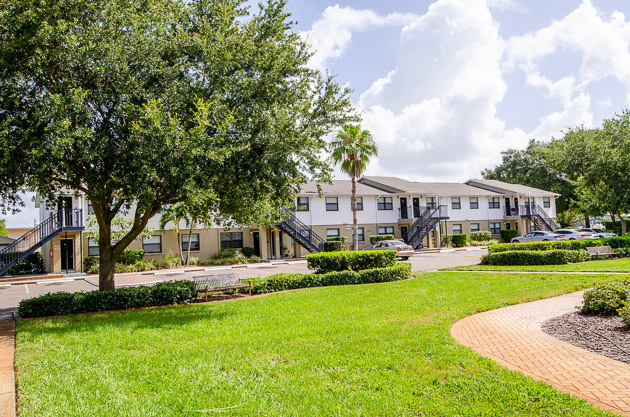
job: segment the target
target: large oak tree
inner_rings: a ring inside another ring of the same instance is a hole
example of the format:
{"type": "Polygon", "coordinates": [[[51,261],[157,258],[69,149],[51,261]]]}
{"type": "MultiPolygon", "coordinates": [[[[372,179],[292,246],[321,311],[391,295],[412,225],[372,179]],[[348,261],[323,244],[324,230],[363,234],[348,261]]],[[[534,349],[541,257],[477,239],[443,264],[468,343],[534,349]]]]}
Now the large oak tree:
{"type": "Polygon", "coordinates": [[[265,223],[280,206],[290,206],[297,187],[310,178],[329,179],[329,167],[319,156],[325,148],[324,136],[353,119],[348,94],[331,77],[308,68],[309,48],[294,30],[282,1],[271,0],[253,14],[241,0],[49,0],[0,0],[0,207],[5,211],[21,206],[20,191],[33,190],[51,201],[64,188],[84,193],[92,205],[99,229],[100,269],[100,290],[113,290],[115,260],[163,206],[195,198],[217,222],[265,223]],[[112,242],[112,219],[125,212],[134,220],[130,231],[117,242],[112,242]]]}

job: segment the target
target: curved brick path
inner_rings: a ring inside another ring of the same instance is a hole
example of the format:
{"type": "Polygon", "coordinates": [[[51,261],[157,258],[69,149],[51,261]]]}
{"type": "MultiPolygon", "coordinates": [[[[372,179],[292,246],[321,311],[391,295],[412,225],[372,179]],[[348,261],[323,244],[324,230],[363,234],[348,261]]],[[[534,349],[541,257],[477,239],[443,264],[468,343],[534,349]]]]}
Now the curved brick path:
{"type": "Polygon", "coordinates": [[[585,399],[597,407],[625,416],[630,416],[630,365],[598,355],[554,338],[542,332],[541,325],[546,320],[575,310],[582,302],[582,291],[548,299],[498,309],[469,316],[455,323],[451,329],[451,335],[461,344],[513,370],[521,371],[526,375],[546,383],[560,390],[585,399]]]}

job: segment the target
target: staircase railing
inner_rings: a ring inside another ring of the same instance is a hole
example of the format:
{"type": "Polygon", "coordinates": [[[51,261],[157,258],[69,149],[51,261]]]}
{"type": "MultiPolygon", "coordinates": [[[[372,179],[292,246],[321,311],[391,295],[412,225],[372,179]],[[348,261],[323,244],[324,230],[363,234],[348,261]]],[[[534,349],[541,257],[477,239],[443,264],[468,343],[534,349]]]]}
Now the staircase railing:
{"type": "Polygon", "coordinates": [[[428,234],[430,230],[439,220],[448,218],[448,209],[446,205],[441,205],[439,206],[429,206],[423,214],[423,217],[419,218],[420,221],[418,226],[411,230],[412,234],[409,236],[408,241],[415,249],[420,241],[428,234]]]}
{"type": "Polygon", "coordinates": [[[69,209],[67,210],[60,210],[55,213],[51,213],[50,217],[18,238],[8,246],[0,250],[0,275],[4,274],[8,269],[25,258],[31,253],[52,237],[67,227],[83,227],[83,218],[82,209],[69,209]]]}
{"type": "Polygon", "coordinates": [[[325,240],[314,232],[311,228],[298,219],[291,211],[286,211],[287,215],[278,223],[293,239],[298,240],[298,242],[308,249],[315,252],[323,251],[325,240]]]}
{"type": "Polygon", "coordinates": [[[559,229],[559,225],[556,224],[554,220],[550,218],[544,209],[538,205],[532,204],[527,204],[522,206],[521,207],[521,215],[527,217],[538,217],[543,223],[546,228],[550,231],[554,231],[559,229]]]}

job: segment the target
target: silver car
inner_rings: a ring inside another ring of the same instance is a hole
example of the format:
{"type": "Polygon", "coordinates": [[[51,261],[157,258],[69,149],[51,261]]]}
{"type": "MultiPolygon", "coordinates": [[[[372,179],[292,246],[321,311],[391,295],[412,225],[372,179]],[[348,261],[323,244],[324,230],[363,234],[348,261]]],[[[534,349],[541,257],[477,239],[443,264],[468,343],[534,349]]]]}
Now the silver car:
{"type": "Polygon", "coordinates": [[[565,236],[567,240],[577,240],[592,239],[595,237],[589,232],[583,232],[572,229],[560,229],[553,232],[553,233],[557,234],[561,234],[565,236]]]}
{"type": "Polygon", "coordinates": [[[594,229],[586,228],[581,228],[583,229],[578,229],[579,232],[590,232],[594,238],[607,238],[618,237],[618,235],[614,233],[611,233],[599,231],[594,229]]]}
{"type": "Polygon", "coordinates": [[[556,234],[555,232],[541,231],[533,231],[519,237],[512,238],[511,242],[514,243],[537,242],[540,241],[547,241],[566,240],[566,237],[562,234],[556,234]]]}
{"type": "Polygon", "coordinates": [[[374,245],[364,249],[365,250],[397,250],[397,258],[401,258],[402,260],[406,260],[415,253],[412,246],[408,245],[401,241],[395,240],[385,240],[374,243],[374,245]]]}

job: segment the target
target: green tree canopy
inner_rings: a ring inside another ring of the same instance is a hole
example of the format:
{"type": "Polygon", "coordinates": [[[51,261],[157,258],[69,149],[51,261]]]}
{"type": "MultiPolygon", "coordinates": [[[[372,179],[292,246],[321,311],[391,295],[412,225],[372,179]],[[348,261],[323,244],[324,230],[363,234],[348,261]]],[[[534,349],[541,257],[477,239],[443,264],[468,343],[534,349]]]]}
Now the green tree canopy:
{"type": "Polygon", "coordinates": [[[278,207],[289,205],[300,184],[311,178],[330,179],[328,163],[318,157],[326,145],[323,138],[339,126],[354,119],[347,91],[340,88],[333,79],[305,66],[311,54],[289,20],[284,1],[270,0],[255,13],[251,13],[242,0],[129,0],[65,1],[0,0],[0,206],[5,211],[22,205],[18,192],[30,189],[51,201],[64,188],[84,193],[91,202],[99,228],[100,289],[113,289],[114,260],[145,227],[148,220],[164,206],[186,200],[192,196],[217,222],[264,223],[278,207]],[[126,213],[134,220],[130,231],[115,244],[111,238],[111,222],[117,215],[126,213]]]}

